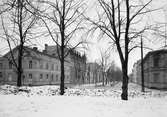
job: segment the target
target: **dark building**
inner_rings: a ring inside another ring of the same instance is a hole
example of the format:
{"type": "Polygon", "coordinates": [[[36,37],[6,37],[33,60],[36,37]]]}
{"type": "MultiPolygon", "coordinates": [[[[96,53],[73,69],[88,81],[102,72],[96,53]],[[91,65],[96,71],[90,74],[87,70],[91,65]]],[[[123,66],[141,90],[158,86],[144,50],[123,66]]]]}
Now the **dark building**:
{"type": "MultiPolygon", "coordinates": [[[[161,49],[163,50],[158,50],[149,52],[144,58],[144,82],[146,87],[152,88],[163,89],[167,89],[167,50],[165,49],[161,49]]],[[[141,61],[138,61],[138,62],[134,64],[133,69],[132,77],[132,81],[137,83],[140,84],[141,84],[141,61]]]]}

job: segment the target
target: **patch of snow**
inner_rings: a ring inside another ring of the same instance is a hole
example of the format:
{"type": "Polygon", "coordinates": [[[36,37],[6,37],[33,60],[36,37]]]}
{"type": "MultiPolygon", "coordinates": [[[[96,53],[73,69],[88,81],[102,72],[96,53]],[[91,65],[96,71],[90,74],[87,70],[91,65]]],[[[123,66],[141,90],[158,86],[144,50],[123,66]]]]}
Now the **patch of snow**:
{"type": "Polygon", "coordinates": [[[60,97],[59,92],[59,86],[42,86],[30,87],[24,86],[20,88],[14,87],[16,86],[4,85],[0,86],[0,117],[47,117],[45,116],[52,117],[112,117],[110,116],[117,117],[167,117],[167,91],[163,91],[148,89],[147,88],[145,93],[141,92],[141,87],[135,84],[129,83],[129,101],[124,101],[120,99],[121,89],[121,83],[117,83],[117,84],[110,86],[103,87],[101,86],[96,87],[92,85],[85,85],[80,87],[78,86],[65,89],[65,95],[60,97]]]}
{"type": "MultiPolygon", "coordinates": [[[[78,86],[70,88],[65,89],[65,96],[95,96],[110,97],[119,98],[121,94],[121,84],[120,82],[115,85],[111,86],[100,87],[96,87],[91,84],[91,85],[78,86]]],[[[3,85],[1,86],[0,87],[0,94],[8,95],[11,94],[18,95],[31,96],[35,95],[42,96],[52,96],[59,95],[59,86],[48,86],[50,85],[44,86],[37,86],[31,87],[25,86],[18,88],[15,86],[7,85],[3,85]]],[[[150,97],[166,97],[167,95],[167,91],[156,90],[145,88],[146,92],[141,92],[141,86],[137,85],[138,84],[129,83],[129,89],[128,94],[130,98],[134,98],[143,97],[145,98],[150,97]]]]}
{"type": "Polygon", "coordinates": [[[146,99],[142,98],[135,98],[131,99],[128,101],[123,101],[115,98],[109,97],[101,97],[79,96],[37,96],[25,97],[21,95],[0,95],[1,100],[0,101],[0,117],[47,117],[45,116],[52,117],[105,117],[139,117],[143,116],[144,117],[167,117],[167,114],[166,110],[167,106],[167,98],[150,98],[146,99]]]}

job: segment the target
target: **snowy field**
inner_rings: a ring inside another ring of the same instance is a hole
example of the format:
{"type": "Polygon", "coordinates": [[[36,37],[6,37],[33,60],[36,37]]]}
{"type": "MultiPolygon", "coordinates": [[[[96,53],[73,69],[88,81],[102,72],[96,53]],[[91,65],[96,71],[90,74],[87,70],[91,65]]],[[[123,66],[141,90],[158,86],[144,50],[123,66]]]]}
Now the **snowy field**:
{"type": "Polygon", "coordinates": [[[13,86],[7,85],[0,86],[0,117],[167,117],[167,91],[160,91],[156,90],[146,89],[146,93],[140,93],[141,87],[134,84],[129,84],[129,101],[123,101],[120,99],[121,89],[121,82],[113,86],[99,87],[95,87],[92,85],[78,86],[66,89],[66,92],[64,96],[60,96],[58,92],[59,92],[58,86],[50,86],[28,87],[22,87],[20,90],[13,86]]]}

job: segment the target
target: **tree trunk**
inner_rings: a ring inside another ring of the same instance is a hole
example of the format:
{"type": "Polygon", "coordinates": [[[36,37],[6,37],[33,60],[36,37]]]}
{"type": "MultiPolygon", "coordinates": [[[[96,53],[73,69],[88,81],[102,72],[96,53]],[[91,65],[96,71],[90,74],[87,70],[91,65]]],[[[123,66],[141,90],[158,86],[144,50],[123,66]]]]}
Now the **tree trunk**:
{"type": "Polygon", "coordinates": [[[122,90],[121,99],[124,100],[128,100],[128,78],[129,80],[127,72],[127,66],[123,66],[125,67],[122,67],[122,76],[123,74],[122,78],[123,76],[122,83],[122,90]]]}
{"type": "Polygon", "coordinates": [[[102,71],[102,86],[104,86],[104,73],[102,71]]]}
{"type": "Polygon", "coordinates": [[[22,65],[23,51],[23,45],[20,45],[18,49],[18,66],[17,70],[18,68],[17,73],[17,85],[18,87],[22,86],[22,78],[21,80],[22,76],[22,72],[23,73],[22,69],[22,65]]]}
{"type": "Polygon", "coordinates": [[[21,71],[18,71],[17,76],[17,86],[20,87],[22,86],[21,79],[22,74],[21,71]]]}
{"type": "MultiPolygon", "coordinates": [[[[64,45],[65,35],[65,31],[64,18],[62,18],[61,21],[61,28],[60,26],[61,34],[61,48],[60,46],[61,50],[60,60],[61,64],[61,78],[60,91],[60,95],[64,95],[65,91],[64,93],[64,82],[65,76],[64,63],[65,55],[64,57],[64,52],[65,46],[64,45]]],[[[63,5],[64,3],[63,7],[65,7],[64,5],[66,4],[64,2],[63,5]]],[[[62,10],[64,11],[65,8],[62,10]]]]}
{"type": "MultiPolygon", "coordinates": [[[[64,75],[65,77],[64,72],[64,57],[62,57],[61,60],[61,77],[60,90],[60,95],[64,95],[65,91],[64,93],[64,75]]],[[[63,55],[64,55],[64,54],[63,53],[63,55]]]]}
{"type": "MultiPolygon", "coordinates": [[[[64,55],[64,47],[65,49],[64,44],[64,30],[61,32],[61,40],[62,38],[61,43],[62,41],[61,46],[61,53],[60,57],[61,67],[61,77],[60,90],[60,95],[64,95],[65,91],[64,93],[64,83],[65,75],[64,71],[65,73],[64,68],[64,58],[65,60],[64,55]]],[[[65,27],[62,28],[63,30],[64,28],[65,27]]]]}
{"type": "Polygon", "coordinates": [[[17,72],[18,77],[17,81],[17,85],[19,88],[22,84],[20,83],[22,83],[21,79],[23,70],[22,72],[22,65],[23,51],[24,40],[23,35],[23,27],[22,29],[23,21],[22,15],[23,9],[23,1],[19,0],[18,1],[18,17],[17,15],[18,20],[19,34],[20,40],[20,44],[18,48],[18,66],[17,70],[18,74],[17,72]]]}
{"type": "Polygon", "coordinates": [[[140,91],[145,92],[144,81],[144,68],[143,55],[143,40],[141,35],[141,78],[142,90],[140,91]]]}
{"type": "Polygon", "coordinates": [[[125,51],[125,59],[124,59],[122,51],[119,43],[117,41],[116,45],[117,43],[117,49],[119,54],[122,67],[122,90],[121,99],[124,100],[128,100],[128,78],[129,80],[128,75],[128,50],[127,52],[128,48],[126,46],[125,51]]]}
{"type": "Polygon", "coordinates": [[[108,79],[106,75],[105,76],[105,82],[106,86],[108,83],[108,79]]]}

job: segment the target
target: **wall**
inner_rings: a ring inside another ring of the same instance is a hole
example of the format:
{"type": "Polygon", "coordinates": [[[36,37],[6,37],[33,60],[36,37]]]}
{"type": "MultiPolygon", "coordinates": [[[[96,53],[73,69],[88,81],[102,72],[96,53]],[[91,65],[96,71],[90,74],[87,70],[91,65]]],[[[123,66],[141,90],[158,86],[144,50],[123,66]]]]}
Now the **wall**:
{"type": "MultiPolygon", "coordinates": [[[[155,51],[148,53],[144,59],[144,79],[145,83],[144,81],[146,87],[153,88],[163,89],[167,89],[167,50],[157,50],[159,51],[155,51]]],[[[137,82],[135,83],[141,84],[141,74],[140,63],[138,63],[136,67],[133,68],[133,79],[137,78],[137,82]]]]}
{"type": "MultiPolygon", "coordinates": [[[[23,72],[22,81],[23,85],[41,85],[56,84],[60,84],[60,63],[58,59],[54,57],[48,56],[42,53],[34,51],[35,50],[29,49],[30,53],[24,53],[25,56],[23,62],[23,72]],[[32,61],[32,67],[30,67],[29,62],[32,61]]],[[[17,79],[17,75],[15,71],[14,73],[14,65],[12,69],[9,69],[9,63],[8,59],[3,58],[3,83],[12,84],[16,85],[17,79]]],[[[70,76],[69,63],[67,62],[65,62],[65,74],[66,78],[65,79],[65,84],[70,83],[70,76]]]]}

